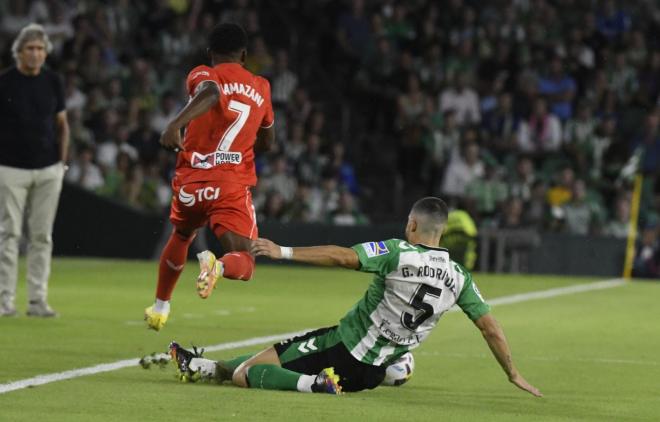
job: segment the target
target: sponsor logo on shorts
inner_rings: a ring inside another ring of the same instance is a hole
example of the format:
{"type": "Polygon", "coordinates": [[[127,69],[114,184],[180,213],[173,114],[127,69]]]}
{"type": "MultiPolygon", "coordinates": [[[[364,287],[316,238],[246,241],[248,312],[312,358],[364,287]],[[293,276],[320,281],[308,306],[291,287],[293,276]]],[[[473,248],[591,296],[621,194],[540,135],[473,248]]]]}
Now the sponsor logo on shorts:
{"type": "Polygon", "coordinates": [[[206,187],[204,188],[195,190],[199,201],[208,200],[215,200],[219,198],[220,192],[220,188],[218,187],[206,187]]]}
{"type": "Polygon", "coordinates": [[[203,187],[205,188],[196,189],[194,194],[190,194],[184,191],[183,186],[179,192],[179,200],[184,206],[191,207],[195,205],[198,202],[214,200],[218,199],[220,194],[220,187],[209,187],[203,187]]]}
{"type": "Polygon", "coordinates": [[[190,207],[194,206],[196,202],[194,194],[190,194],[184,191],[183,186],[179,191],[178,197],[179,201],[180,202],[185,206],[190,207]]]}
{"type": "Polygon", "coordinates": [[[204,169],[209,169],[217,165],[226,164],[239,165],[242,161],[242,153],[238,152],[233,152],[218,151],[205,155],[193,152],[191,159],[191,165],[193,168],[204,169]]]}
{"type": "Polygon", "coordinates": [[[368,242],[361,244],[366,253],[367,257],[372,258],[378,256],[384,255],[390,253],[387,247],[383,241],[378,242],[368,242]]]}

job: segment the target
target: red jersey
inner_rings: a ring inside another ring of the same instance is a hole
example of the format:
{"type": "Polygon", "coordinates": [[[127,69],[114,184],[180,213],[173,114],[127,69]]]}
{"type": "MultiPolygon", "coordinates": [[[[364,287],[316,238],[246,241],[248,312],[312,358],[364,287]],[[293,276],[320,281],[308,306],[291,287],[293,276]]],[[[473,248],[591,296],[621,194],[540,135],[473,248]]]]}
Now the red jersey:
{"type": "Polygon", "coordinates": [[[213,181],[222,181],[254,186],[257,182],[254,160],[254,145],[258,129],[273,126],[274,119],[269,82],[264,78],[255,75],[245,69],[239,63],[222,63],[212,68],[204,65],[196,67],[189,73],[186,83],[188,94],[192,97],[200,83],[208,80],[217,84],[220,90],[220,98],[217,104],[204,114],[189,122],[184,135],[183,144],[186,151],[179,153],[177,158],[175,182],[180,185],[196,182],[213,181]]]}

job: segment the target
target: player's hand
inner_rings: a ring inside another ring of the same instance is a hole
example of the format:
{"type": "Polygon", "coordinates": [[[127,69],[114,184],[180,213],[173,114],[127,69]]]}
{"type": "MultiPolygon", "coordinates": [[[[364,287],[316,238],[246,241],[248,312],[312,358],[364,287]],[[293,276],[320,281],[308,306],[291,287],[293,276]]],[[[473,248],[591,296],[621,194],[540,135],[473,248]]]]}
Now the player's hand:
{"type": "Polygon", "coordinates": [[[250,251],[252,255],[257,256],[264,256],[268,257],[272,259],[280,259],[282,258],[280,246],[268,239],[262,238],[258,238],[252,242],[251,249],[250,251]]]}
{"type": "Polygon", "coordinates": [[[185,151],[181,138],[181,134],[179,129],[168,125],[165,130],[161,133],[160,144],[167,149],[177,152],[181,151],[185,151]]]}
{"type": "Polygon", "coordinates": [[[517,386],[519,388],[530,393],[531,394],[537,397],[542,397],[543,395],[538,389],[529,383],[519,374],[516,374],[510,377],[510,382],[517,386]]]}

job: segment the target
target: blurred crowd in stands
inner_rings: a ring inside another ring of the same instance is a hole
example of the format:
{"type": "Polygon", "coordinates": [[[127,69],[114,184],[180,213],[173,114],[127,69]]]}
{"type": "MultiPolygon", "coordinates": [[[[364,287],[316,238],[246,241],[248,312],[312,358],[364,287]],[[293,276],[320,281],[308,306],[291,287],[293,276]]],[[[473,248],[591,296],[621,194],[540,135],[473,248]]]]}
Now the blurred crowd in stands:
{"type": "Polygon", "coordinates": [[[0,40],[3,46],[2,68],[12,65],[9,46],[18,29],[30,21],[44,24],[56,45],[48,63],[64,75],[73,143],[68,181],[136,207],[161,213],[169,203],[174,156],[158,147],[159,133],[187,99],[182,81],[193,66],[206,62],[204,34],[218,21],[236,21],[245,27],[251,40],[247,68],[270,79],[276,115],[277,141],[273,151],[258,158],[259,183],[254,196],[260,220],[319,222],[354,225],[397,220],[419,195],[440,195],[454,206],[467,210],[481,227],[524,228],[626,237],[631,209],[632,179],[638,169],[644,176],[640,221],[644,241],[657,253],[660,192],[660,6],[654,0],[496,0],[485,2],[475,0],[345,1],[171,0],[131,1],[9,0],[0,4],[0,40]]]}

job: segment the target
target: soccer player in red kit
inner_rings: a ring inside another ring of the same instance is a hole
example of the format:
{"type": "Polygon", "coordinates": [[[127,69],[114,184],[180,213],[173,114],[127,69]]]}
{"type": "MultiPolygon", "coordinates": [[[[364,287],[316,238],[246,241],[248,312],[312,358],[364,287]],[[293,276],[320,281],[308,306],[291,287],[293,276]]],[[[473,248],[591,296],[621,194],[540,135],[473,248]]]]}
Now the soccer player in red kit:
{"type": "Polygon", "coordinates": [[[170,218],[174,229],[161,255],[155,304],[145,309],[145,319],[149,328],[159,330],[164,326],[170,311],[170,298],[185,263],[189,247],[198,229],[208,224],[219,240],[226,254],[217,259],[211,251],[199,252],[200,274],[197,280],[197,292],[201,298],[207,298],[211,293],[219,277],[242,280],[250,280],[256,263],[249,252],[252,239],[256,239],[258,234],[250,187],[257,183],[253,150],[267,150],[274,137],[274,117],[268,80],[248,72],[243,66],[246,57],[247,37],[243,29],[235,24],[224,23],[214,27],[209,37],[208,51],[213,66],[198,66],[189,73],[186,83],[190,99],[188,103],[169,124],[161,136],[160,142],[165,147],[178,152],[175,177],[172,182],[173,196],[170,218]],[[180,129],[186,127],[182,142],[180,129]]]}

